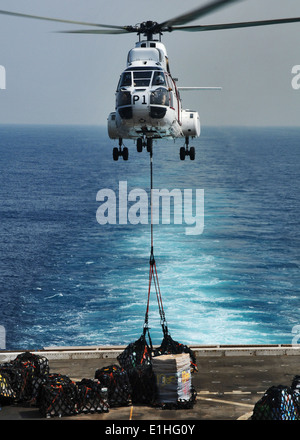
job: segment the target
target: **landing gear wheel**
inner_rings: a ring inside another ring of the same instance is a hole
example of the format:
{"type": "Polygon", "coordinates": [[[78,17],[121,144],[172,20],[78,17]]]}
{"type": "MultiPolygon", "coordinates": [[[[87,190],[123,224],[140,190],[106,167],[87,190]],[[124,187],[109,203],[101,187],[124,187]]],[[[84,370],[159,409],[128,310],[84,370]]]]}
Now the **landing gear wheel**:
{"type": "Polygon", "coordinates": [[[142,138],[138,138],[137,141],[137,152],[140,152],[138,153],[142,152],[143,146],[143,140],[142,138]]]}
{"type": "Polygon", "coordinates": [[[189,150],[189,137],[186,137],[185,140],[185,146],[181,147],[180,150],[180,159],[184,161],[186,156],[190,156],[190,160],[194,160],[195,158],[195,148],[191,146],[189,150]]]}
{"type": "Polygon", "coordinates": [[[127,161],[129,156],[129,152],[127,147],[122,148],[123,142],[121,137],[119,140],[119,148],[115,147],[113,149],[113,160],[116,161],[117,161],[119,157],[123,157],[124,158],[122,159],[127,161]]]}
{"type": "Polygon", "coordinates": [[[153,143],[153,139],[151,138],[147,138],[147,152],[151,152],[153,143]]]}
{"type": "Polygon", "coordinates": [[[118,160],[119,156],[119,151],[117,147],[113,148],[113,160],[116,161],[118,160]]]}
{"type": "Polygon", "coordinates": [[[195,148],[193,147],[190,148],[190,154],[189,152],[190,156],[190,160],[195,160],[195,148]]]}
{"type": "Polygon", "coordinates": [[[185,160],[186,152],[184,147],[181,147],[180,150],[180,160],[185,160]]]}
{"type": "Polygon", "coordinates": [[[127,161],[128,160],[129,152],[127,147],[124,147],[123,150],[122,154],[123,156],[123,160],[127,161]]]}

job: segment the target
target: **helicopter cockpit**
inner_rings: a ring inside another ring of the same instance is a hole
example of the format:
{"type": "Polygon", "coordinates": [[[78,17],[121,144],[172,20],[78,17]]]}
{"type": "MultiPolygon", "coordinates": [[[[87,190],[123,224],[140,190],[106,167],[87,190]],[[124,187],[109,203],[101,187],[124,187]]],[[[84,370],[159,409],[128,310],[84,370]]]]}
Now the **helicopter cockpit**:
{"type": "Polygon", "coordinates": [[[131,70],[123,72],[120,79],[118,86],[118,92],[121,88],[130,87],[138,88],[141,87],[160,86],[166,86],[166,80],[164,72],[161,69],[157,70],[146,68],[138,69],[140,68],[132,68],[131,70]]]}
{"type": "Polygon", "coordinates": [[[136,67],[128,67],[121,75],[117,89],[116,100],[116,105],[122,119],[131,119],[133,116],[133,107],[137,110],[137,102],[140,102],[142,107],[149,106],[150,104],[150,116],[153,118],[163,118],[166,112],[166,107],[169,107],[172,100],[169,85],[168,87],[169,80],[166,73],[160,68],[156,66],[145,67],[140,66],[136,67]],[[152,107],[154,106],[163,106],[164,108],[152,107]],[[146,93],[146,88],[149,91],[146,93]],[[140,92],[142,95],[138,96],[140,92]]]}

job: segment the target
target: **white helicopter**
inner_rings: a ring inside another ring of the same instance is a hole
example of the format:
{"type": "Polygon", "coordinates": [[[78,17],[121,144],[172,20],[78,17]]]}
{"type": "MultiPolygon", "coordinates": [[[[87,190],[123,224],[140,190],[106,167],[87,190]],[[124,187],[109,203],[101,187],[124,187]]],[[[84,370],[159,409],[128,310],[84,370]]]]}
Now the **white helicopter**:
{"type": "Polygon", "coordinates": [[[188,154],[191,160],[195,160],[195,147],[189,147],[189,138],[200,137],[200,118],[198,112],[190,110],[184,110],[181,105],[180,90],[211,90],[222,89],[218,87],[176,87],[176,80],[171,76],[166,48],[159,40],[154,40],[147,30],[156,24],[152,22],[146,22],[139,26],[144,27],[143,32],[148,39],[137,42],[135,47],[129,51],[127,59],[127,67],[120,77],[116,94],[116,110],[108,116],[108,134],[111,139],[119,139],[119,148],[115,147],[112,154],[115,161],[121,156],[124,160],[128,160],[128,147],[122,149],[123,139],[136,139],[137,151],[141,152],[144,146],[149,152],[152,147],[153,139],[185,137],[185,147],[180,147],[180,157],[183,161],[188,154]]]}
{"type": "Polygon", "coordinates": [[[198,32],[298,22],[300,18],[288,18],[246,22],[217,24],[213,25],[186,25],[192,21],[216,10],[221,7],[241,0],[215,0],[184,14],[160,23],[149,21],[133,26],[121,26],[91,23],[44,17],[0,10],[0,14],[29,18],[96,27],[96,29],[61,31],[65,33],[98,34],[120,34],[135,33],[140,37],[134,48],[129,51],[127,59],[127,67],[121,75],[116,92],[116,104],[115,111],[110,113],[108,119],[108,134],[110,138],[119,140],[119,147],[113,148],[113,159],[118,160],[119,156],[128,161],[128,148],[123,146],[123,139],[132,139],[136,141],[137,151],[141,152],[144,146],[152,152],[153,139],[172,138],[185,138],[185,144],[180,149],[180,159],[184,160],[187,155],[191,160],[195,160],[195,147],[189,147],[189,139],[200,136],[200,118],[198,112],[182,109],[180,94],[180,90],[217,90],[221,87],[177,87],[175,78],[171,76],[166,48],[161,41],[161,35],[166,32],[181,31],[198,32]]]}

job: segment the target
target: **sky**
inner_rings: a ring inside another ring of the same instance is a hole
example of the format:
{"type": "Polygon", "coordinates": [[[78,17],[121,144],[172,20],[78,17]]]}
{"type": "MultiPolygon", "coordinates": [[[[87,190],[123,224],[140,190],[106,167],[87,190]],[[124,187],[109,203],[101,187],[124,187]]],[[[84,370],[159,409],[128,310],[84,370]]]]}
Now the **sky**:
{"type": "MultiPolygon", "coordinates": [[[[121,72],[125,69],[127,54],[137,40],[136,34],[120,35],[97,35],[63,34],[56,31],[85,28],[79,26],[0,15],[0,64],[6,71],[6,89],[0,89],[0,124],[57,124],[106,125],[108,114],[114,110],[116,88],[121,72]]],[[[178,78],[178,86],[221,86],[221,91],[182,92],[183,107],[199,111],[202,126],[300,126],[300,89],[292,88],[292,69],[300,63],[300,27],[300,23],[242,29],[204,32],[200,33],[178,32],[163,34],[162,41],[167,48],[172,76],[178,78]]],[[[111,2],[99,0],[7,0],[1,0],[0,8],[4,10],[67,19],[117,25],[133,25],[148,20],[161,22],[208,3],[203,0],[127,0],[115,0],[111,2]]],[[[300,0],[241,0],[195,21],[190,24],[209,24],[282,18],[287,17],[300,17],[300,0]]]]}

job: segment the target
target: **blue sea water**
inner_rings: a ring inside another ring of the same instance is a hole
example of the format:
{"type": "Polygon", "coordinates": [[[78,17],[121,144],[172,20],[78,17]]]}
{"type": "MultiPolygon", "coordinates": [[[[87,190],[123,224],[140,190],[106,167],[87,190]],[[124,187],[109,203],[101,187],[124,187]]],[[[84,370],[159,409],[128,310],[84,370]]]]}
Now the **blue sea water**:
{"type": "MultiPolygon", "coordinates": [[[[0,325],[6,328],[6,349],[35,349],[56,345],[86,345],[127,344],[137,339],[142,332],[147,301],[150,245],[150,225],[114,224],[99,225],[95,214],[101,203],[96,201],[97,192],[105,187],[118,193],[119,181],[127,181],[129,191],[135,188],[149,189],[149,155],[144,151],[138,154],[132,142],[127,142],[130,152],[129,162],[112,160],[112,143],[103,127],[1,125],[0,130],[0,205],[1,213],[0,246],[0,325]]],[[[154,225],[154,248],[161,291],[168,325],[173,338],[186,344],[292,344],[293,327],[300,324],[299,259],[299,229],[300,207],[299,200],[300,128],[214,128],[204,127],[200,138],[191,142],[196,148],[196,161],[179,161],[180,141],[161,141],[154,144],[154,188],[204,189],[204,232],[199,235],[186,235],[184,224],[154,225]]],[[[149,320],[153,342],[160,343],[162,335],[155,295],[152,291],[149,320]]]]}

